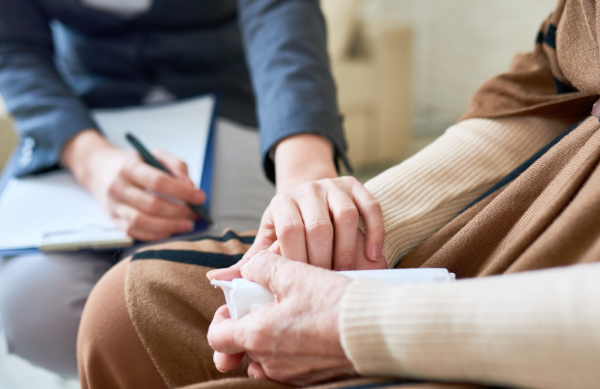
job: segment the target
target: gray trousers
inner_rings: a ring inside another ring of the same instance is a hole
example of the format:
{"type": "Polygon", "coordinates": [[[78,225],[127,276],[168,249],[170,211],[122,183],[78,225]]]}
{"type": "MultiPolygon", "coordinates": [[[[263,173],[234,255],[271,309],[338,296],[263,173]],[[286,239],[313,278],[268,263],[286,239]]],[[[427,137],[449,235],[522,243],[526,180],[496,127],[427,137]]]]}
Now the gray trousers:
{"type": "MultiPolygon", "coordinates": [[[[83,308],[94,285],[119,259],[113,254],[100,253],[86,254],[64,254],[48,255],[39,253],[2,259],[0,270],[0,324],[4,332],[10,352],[28,360],[34,364],[69,378],[77,378],[76,345],[77,331],[83,308]]],[[[220,233],[224,227],[230,227],[239,232],[258,228],[261,216],[275,192],[273,185],[264,177],[260,165],[258,133],[221,118],[216,127],[214,171],[210,212],[218,226],[214,233],[220,233]]]]}

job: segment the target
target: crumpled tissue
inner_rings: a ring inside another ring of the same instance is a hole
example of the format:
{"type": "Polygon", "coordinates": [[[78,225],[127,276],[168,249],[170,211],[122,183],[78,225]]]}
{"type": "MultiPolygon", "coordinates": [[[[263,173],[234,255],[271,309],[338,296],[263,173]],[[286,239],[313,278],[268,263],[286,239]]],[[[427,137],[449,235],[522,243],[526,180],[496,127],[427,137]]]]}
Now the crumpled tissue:
{"type": "MultiPolygon", "coordinates": [[[[230,316],[236,320],[253,311],[274,301],[274,296],[270,291],[259,284],[242,278],[238,278],[231,281],[225,281],[211,280],[211,284],[222,289],[224,293],[230,316]]],[[[372,279],[396,285],[420,284],[438,282],[448,282],[455,281],[455,275],[446,269],[430,269],[421,268],[417,269],[389,269],[377,270],[343,271],[337,273],[353,279],[366,278],[372,279]]]]}

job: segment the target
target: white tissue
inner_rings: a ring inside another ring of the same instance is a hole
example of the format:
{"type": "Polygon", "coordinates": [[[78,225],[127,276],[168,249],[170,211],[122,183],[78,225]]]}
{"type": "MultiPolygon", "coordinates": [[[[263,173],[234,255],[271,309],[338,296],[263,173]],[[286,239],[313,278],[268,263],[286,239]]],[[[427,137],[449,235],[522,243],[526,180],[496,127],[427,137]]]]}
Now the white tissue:
{"type": "MultiPolygon", "coordinates": [[[[238,278],[231,281],[225,281],[211,280],[212,285],[221,287],[224,293],[230,316],[236,320],[257,309],[274,301],[274,296],[270,291],[259,284],[242,278],[238,278]]],[[[448,282],[455,281],[455,273],[449,273],[447,269],[394,269],[349,271],[337,272],[352,279],[368,278],[396,285],[420,284],[438,282],[448,282]]]]}

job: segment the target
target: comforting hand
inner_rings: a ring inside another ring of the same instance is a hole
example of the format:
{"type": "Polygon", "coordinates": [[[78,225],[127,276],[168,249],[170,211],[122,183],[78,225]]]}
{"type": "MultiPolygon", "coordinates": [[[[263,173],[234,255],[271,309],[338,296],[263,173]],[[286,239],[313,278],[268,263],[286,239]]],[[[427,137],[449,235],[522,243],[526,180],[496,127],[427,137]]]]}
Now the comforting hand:
{"type": "Polygon", "coordinates": [[[355,259],[359,215],[362,215],[366,223],[366,244],[362,249],[366,257],[375,261],[380,259],[385,234],[381,207],[373,195],[366,190],[362,184],[352,177],[338,177],[334,166],[331,145],[324,137],[311,134],[302,134],[285,139],[277,146],[275,158],[276,164],[277,192],[263,216],[255,243],[247,255],[250,256],[271,246],[277,240],[283,256],[290,259],[308,263],[328,269],[343,270],[351,270],[356,268],[355,259]]]}
{"type": "Polygon", "coordinates": [[[153,151],[154,156],[173,173],[173,177],[143,162],[136,152],[117,149],[109,144],[95,132],[85,132],[80,134],[65,147],[62,160],[80,182],[87,187],[110,215],[118,227],[134,238],[145,241],[161,240],[177,233],[183,233],[192,230],[196,216],[184,203],[202,204],[205,200],[205,194],[200,190],[195,188],[188,176],[186,164],[163,152],[153,151]]]}
{"type": "Polygon", "coordinates": [[[380,259],[384,236],[383,219],[380,206],[376,199],[353,177],[341,177],[330,179],[325,179],[303,184],[290,191],[277,194],[265,212],[253,249],[251,253],[267,248],[278,240],[283,257],[325,268],[339,270],[355,270],[355,255],[359,218],[359,214],[363,215],[367,229],[366,245],[364,252],[366,257],[373,260],[380,259]]]}
{"type": "MultiPolygon", "coordinates": [[[[285,259],[269,251],[262,251],[251,258],[243,267],[242,274],[245,278],[259,283],[276,295],[276,301],[237,320],[231,320],[226,306],[219,308],[209,329],[208,342],[215,351],[214,362],[220,371],[230,371],[240,364],[245,352],[251,360],[248,371],[250,378],[269,379],[300,385],[304,385],[337,377],[355,374],[354,368],[342,349],[338,327],[338,320],[342,298],[351,279],[332,272],[285,259]]],[[[210,278],[218,278],[212,272],[210,278]]]]}

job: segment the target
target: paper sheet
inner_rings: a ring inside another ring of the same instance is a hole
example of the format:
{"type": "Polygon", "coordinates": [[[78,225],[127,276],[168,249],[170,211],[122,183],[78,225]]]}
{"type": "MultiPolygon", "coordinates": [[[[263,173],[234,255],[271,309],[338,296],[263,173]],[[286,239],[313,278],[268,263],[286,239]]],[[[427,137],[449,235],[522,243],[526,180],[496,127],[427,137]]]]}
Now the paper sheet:
{"type": "MultiPolygon", "coordinates": [[[[0,196],[0,250],[9,250],[38,247],[42,244],[67,249],[93,248],[105,245],[122,246],[130,244],[132,240],[116,228],[113,222],[89,193],[77,183],[69,172],[57,171],[41,175],[21,179],[11,178],[0,196]]],[[[125,132],[132,132],[150,149],[161,149],[175,155],[187,163],[191,179],[196,186],[200,185],[215,100],[212,95],[162,106],[142,107],[96,111],[93,116],[110,142],[121,148],[131,148],[125,139],[125,132]]]]}

